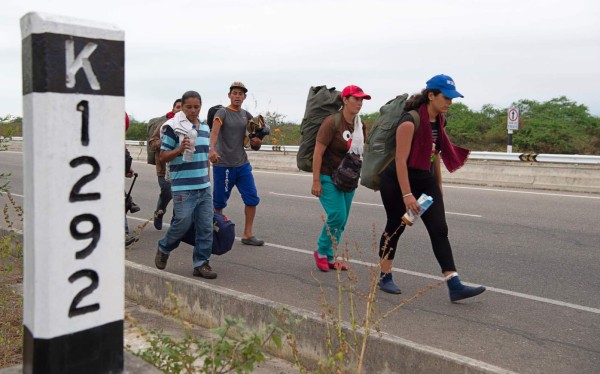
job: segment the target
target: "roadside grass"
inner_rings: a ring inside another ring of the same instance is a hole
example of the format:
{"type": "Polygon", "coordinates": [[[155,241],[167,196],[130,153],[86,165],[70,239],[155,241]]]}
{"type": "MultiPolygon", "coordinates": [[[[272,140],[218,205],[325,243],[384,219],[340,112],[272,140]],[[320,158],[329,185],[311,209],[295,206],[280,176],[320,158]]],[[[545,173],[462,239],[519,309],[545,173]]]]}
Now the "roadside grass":
{"type": "Polygon", "coordinates": [[[16,235],[12,230],[13,224],[9,211],[10,204],[17,213],[22,222],[22,210],[15,202],[9,192],[1,194],[8,197],[9,202],[4,204],[4,219],[8,226],[8,230],[3,231],[0,241],[0,314],[3,318],[0,318],[0,368],[10,367],[22,363],[23,328],[22,323],[22,309],[23,301],[22,297],[23,267],[23,248],[16,235]]]}
{"type": "Polygon", "coordinates": [[[194,336],[192,324],[188,322],[182,317],[178,298],[173,292],[172,285],[168,282],[170,306],[164,312],[165,317],[172,317],[178,322],[184,334],[183,338],[177,338],[167,335],[161,330],[147,330],[129,315],[125,317],[147,343],[147,347],[134,352],[131,347],[125,346],[129,351],[166,373],[249,373],[254,371],[256,365],[266,360],[266,352],[268,348],[281,349],[284,341],[291,335],[288,326],[298,322],[292,320],[287,310],[279,310],[273,317],[273,322],[257,330],[251,330],[245,327],[245,321],[241,318],[226,317],[223,325],[210,330],[211,336],[201,338],[194,336]]]}

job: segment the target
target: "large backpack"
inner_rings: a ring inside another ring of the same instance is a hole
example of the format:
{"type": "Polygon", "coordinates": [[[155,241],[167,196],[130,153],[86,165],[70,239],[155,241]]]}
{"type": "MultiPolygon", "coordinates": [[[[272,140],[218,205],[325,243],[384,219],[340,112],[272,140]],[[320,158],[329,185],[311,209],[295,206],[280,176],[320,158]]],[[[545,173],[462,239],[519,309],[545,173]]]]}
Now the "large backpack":
{"type": "MultiPolygon", "coordinates": [[[[408,95],[403,94],[388,102],[380,108],[380,115],[368,133],[367,139],[364,146],[360,184],[366,187],[378,191],[380,187],[380,175],[385,169],[395,158],[395,153],[396,141],[395,134],[401,118],[404,113],[404,108],[408,95]]],[[[408,113],[412,116],[415,121],[415,128],[413,135],[417,131],[420,121],[418,112],[413,110],[408,113]]]]}
{"type": "Polygon", "coordinates": [[[155,149],[151,146],[152,138],[157,128],[166,122],[167,118],[164,116],[160,116],[162,117],[157,117],[152,119],[148,121],[147,128],[147,136],[146,140],[147,140],[146,146],[147,150],[147,163],[149,164],[156,165],[155,156],[155,149]]]}
{"type": "Polygon", "coordinates": [[[335,90],[335,87],[329,88],[325,86],[314,86],[309,89],[305,112],[300,129],[301,137],[299,149],[297,155],[297,167],[302,171],[312,172],[312,164],[316,138],[319,128],[326,117],[338,111],[342,105],[341,92],[335,90]]]}
{"type": "Polygon", "coordinates": [[[224,108],[224,106],[219,104],[209,108],[207,115],[207,123],[209,127],[210,130],[212,130],[213,120],[214,122],[214,117],[216,113],[219,109],[224,108]]]}

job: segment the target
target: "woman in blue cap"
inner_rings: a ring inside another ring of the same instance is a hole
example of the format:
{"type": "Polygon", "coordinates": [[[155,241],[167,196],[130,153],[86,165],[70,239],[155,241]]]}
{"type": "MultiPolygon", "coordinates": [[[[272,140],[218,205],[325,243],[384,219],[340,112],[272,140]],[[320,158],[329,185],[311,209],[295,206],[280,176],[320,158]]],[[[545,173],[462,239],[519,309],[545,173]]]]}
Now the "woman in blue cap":
{"type": "Polygon", "coordinates": [[[387,217],[386,228],[380,240],[381,278],[378,285],[382,291],[398,295],[402,290],[393,282],[391,270],[399,238],[406,227],[401,217],[410,210],[417,215],[420,209],[417,199],[423,192],[433,198],[433,203],[421,217],[430,237],[435,256],[446,279],[449,290],[449,295],[452,302],[475,296],[486,290],[484,286],[472,287],[462,284],[457,273],[448,236],[448,227],[446,222],[443,196],[440,157],[449,172],[453,172],[463,166],[467,159],[470,151],[452,144],[445,132],[445,115],[455,98],[464,97],[456,89],[453,79],[446,75],[437,75],[427,81],[425,89],[408,99],[402,116],[396,131],[396,141],[395,160],[382,172],[380,190],[387,217]]]}

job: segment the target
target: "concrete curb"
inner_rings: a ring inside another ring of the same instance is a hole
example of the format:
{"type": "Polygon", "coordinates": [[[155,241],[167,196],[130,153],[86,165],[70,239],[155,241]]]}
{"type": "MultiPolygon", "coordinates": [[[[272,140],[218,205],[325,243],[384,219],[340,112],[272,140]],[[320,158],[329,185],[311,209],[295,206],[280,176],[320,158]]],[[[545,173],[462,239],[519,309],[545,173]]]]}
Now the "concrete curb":
{"type": "MultiPolygon", "coordinates": [[[[221,326],[226,316],[243,317],[249,329],[258,329],[272,322],[277,312],[286,308],[292,317],[304,319],[293,331],[298,344],[298,350],[304,364],[313,368],[318,360],[324,358],[326,339],[325,322],[315,313],[239,292],[152,268],[126,260],[126,272],[125,293],[128,298],[148,308],[163,310],[169,308],[170,284],[174,295],[178,297],[180,310],[183,317],[193,323],[209,328],[221,326]]],[[[375,333],[368,339],[366,358],[363,367],[364,372],[390,373],[409,372],[428,373],[432,372],[455,373],[510,373],[510,371],[476,360],[449,352],[419,344],[392,335],[375,333]]],[[[290,348],[272,352],[274,356],[293,361],[290,348]]],[[[350,330],[348,325],[343,325],[346,331],[350,330]]]]}

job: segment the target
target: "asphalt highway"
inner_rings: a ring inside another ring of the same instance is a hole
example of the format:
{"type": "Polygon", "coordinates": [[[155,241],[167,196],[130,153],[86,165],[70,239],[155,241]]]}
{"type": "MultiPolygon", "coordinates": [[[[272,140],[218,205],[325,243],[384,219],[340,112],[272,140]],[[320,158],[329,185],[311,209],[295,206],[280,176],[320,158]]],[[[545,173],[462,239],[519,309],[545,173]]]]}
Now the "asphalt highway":
{"type": "MultiPolygon", "coordinates": [[[[481,296],[455,304],[449,302],[445,285],[430,290],[383,319],[380,329],[403,338],[486,362],[506,369],[524,373],[600,373],[600,275],[600,195],[454,185],[445,185],[445,201],[451,242],[459,272],[463,281],[489,287],[481,296]]],[[[264,247],[243,246],[238,239],[231,252],[211,258],[211,266],[219,273],[216,280],[196,279],[317,312],[322,311],[321,296],[325,294],[329,303],[337,306],[337,278],[335,272],[321,273],[315,266],[312,254],[321,228],[323,211],[317,199],[310,195],[311,176],[307,173],[279,172],[255,170],[255,177],[261,199],[254,227],[255,235],[267,242],[264,247]]],[[[342,281],[355,289],[357,295],[366,293],[372,278],[371,270],[378,260],[376,252],[385,217],[379,194],[361,187],[356,194],[341,246],[349,252],[351,272],[342,274],[342,281]]],[[[395,260],[394,278],[403,291],[402,296],[377,292],[377,312],[380,316],[427,286],[437,284],[441,278],[425,228],[418,222],[403,235],[395,260]]],[[[158,186],[153,166],[135,161],[133,169],[140,174],[133,193],[134,201],[143,208],[140,212],[129,216],[130,229],[135,229],[152,217],[158,194],[158,186]]],[[[164,235],[150,224],[139,230],[140,240],[126,252],[129,260],[153,267],[156,242],[164,235]]],[[[11,173],[9,187],[17,203],[23,203],[22,152],[0,152],[0,172],[11,173]]],[[[183,244],[170,257],[166,271],[192,278],[191,247],[183,244]]],[[[224,213],[237,224],[236,235],[241,236],[244,220],[242,202],[236,189],[224,213]]],[[[365,315],[364,301],[358,296],[355,309],[359,319],[365,315]]],[[[344,315],[349,318],[348,296],[343,296],[344,315]]]]}

